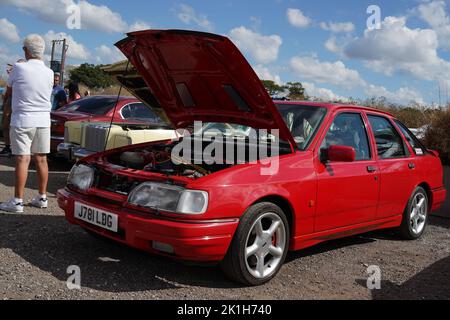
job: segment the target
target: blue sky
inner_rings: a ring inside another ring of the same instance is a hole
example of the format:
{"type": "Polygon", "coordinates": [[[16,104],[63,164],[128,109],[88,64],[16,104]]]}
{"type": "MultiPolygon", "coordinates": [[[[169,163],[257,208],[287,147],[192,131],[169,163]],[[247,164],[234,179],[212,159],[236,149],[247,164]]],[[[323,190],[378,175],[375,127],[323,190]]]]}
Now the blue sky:
{"type": "Polygon", "coordinates": [[[379,0],[375,2],[381,11],[381,29],[367,30],[368,8],[375,1],[353,0],[333,1],[277,0],[217,1],[207,0],[185,1],[149,1],[139,0],[121,1],[91,0],[87,1],[69,0],[0,0],[0,60],[3,74],[5,63],[16,60],[21,54],[21,38],[30,33],[39,33],[48,41],[60,37],[67,37],[70,43],[69,64],[77,65],[84,62],[99,63],[110,63],[121,59],[121,54],[112,46],[130,30],[153,28],[158,29],[176,28],[208,31],[229,36],[243,52],[261,78],[271,79],[281,83],[297,80],[305,84],[308,94],[323,99],[365,98],[375,96],[385,96],[391,101],[406,104],[413,102],[422,104],[445,103],[450,86],[450,2],[443,0],[399,0],[393,1],[379,0]],[[66,22],[69,15],[65,10],[76,4],[80,10],[80,30],[68,29],[66,22]],[[442,90],[439,100],[439,86],[442,90]]]}

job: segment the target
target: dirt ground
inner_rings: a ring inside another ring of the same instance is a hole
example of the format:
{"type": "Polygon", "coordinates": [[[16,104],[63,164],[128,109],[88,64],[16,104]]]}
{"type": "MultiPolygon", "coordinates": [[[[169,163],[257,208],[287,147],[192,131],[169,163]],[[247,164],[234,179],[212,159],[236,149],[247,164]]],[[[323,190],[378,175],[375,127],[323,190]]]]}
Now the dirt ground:
{"type": "MultiPolygon", "coordinates": [[[[50,208],[44,211],[27,207],[24,214],[0,214],[0,299],[315,299],[450,299],[450,220],[432,216],[428,230],[422,239],[414,242],[401,241],[390,231],[377,232],[330,242],[296,253],[290,253],[279,275],[271,282],[261,287],[245,288],[230,282],[217,267],[202,267],[188,266],[163,258],[153,256],[111,243],[96,240],[79,228],[68,224],[57,204],[54,196],[57,189],[64,186],[69,165],[51,162],[50,185],[50,208]],[[81,290],[69,290],[66,285],[67,267],[77,265],[81,270],[81,290]],[[372,265],[379,266],[382,279],[381,290],[367,290],[367,268],[372,265]]],[[[0,159],[0,202],[10,198],[13,185],[13,164],[11,160],[0,159]]],[[[27,188],[26,197],[32,199],[33,193],[29,188],[36,187],[36,173],[32,170],[27,188]]]]}

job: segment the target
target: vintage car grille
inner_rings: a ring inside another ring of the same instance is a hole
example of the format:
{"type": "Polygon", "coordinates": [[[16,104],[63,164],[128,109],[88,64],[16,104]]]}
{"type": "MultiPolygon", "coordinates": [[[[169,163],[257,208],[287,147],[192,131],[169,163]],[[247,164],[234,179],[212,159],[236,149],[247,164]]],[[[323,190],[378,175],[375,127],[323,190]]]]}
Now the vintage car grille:
{"type": "Polygon", "coordinates": [[[123,195],[128,195],[131,191],[133,189],[140,183],[134,179],[131,179],[127,177],[117,175],[101,170],[97,170],[96,175],[96,179],[95,184],[98,189],[123,195]]]}
{"type": "Polygon", "coordinates": [[[64,132],[64,142],[68,143],[70,142],[69,135],[69,131],[67,127],[65,127],[64,132]]]}
{"type": "Polygon", "coordinates": [[[85,131],[84,148],[89,151],[100,152],[104,150],[108,136],[110,126],[105,124],[97,125],[90,125],[86,126],[85,131]]]}

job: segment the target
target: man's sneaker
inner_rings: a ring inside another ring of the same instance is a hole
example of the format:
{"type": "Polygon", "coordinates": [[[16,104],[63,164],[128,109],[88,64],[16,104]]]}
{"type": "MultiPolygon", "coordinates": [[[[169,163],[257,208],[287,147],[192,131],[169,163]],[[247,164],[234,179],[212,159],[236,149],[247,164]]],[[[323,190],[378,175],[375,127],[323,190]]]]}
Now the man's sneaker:
{"type": "Polygon", "coordinates": [[[48,208],[48,199],[46,198],[40,197],[42,196],[38,196],[31,200],[30,205],[37,208],[44,209],[48,208]]]}
{"type": "Polygon", "coordinates": [[[10,157],[12,156],[12,152],[10,147],[6,146],[6,148],[5,146],[1,152],[0,150],[0,157],[10,157]]]}
{"type": "Polygon", "coordinates": [[[10,201],[6,202],[0,204],[0,211],[3,211],[13,213],[23,213],[24,211],[24,207],[23,202],[16,202],[15,199],[11,199],[10,201]]]}

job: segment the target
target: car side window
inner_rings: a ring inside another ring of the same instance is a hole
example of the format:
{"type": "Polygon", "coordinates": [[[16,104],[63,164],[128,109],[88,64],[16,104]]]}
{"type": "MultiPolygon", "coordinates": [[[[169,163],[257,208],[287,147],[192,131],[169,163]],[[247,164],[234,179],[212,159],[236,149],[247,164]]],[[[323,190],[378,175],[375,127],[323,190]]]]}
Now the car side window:
{"type": "Polygon", "coordinates": [[[401,122],[399,120],[395,120],[395,122],[398,126],[409,143],[413,149],[416,155],[421,156],[426,154],[426,149],[413,133],[401,122]]]}
{"type": "Polygon", "coordinates": [[[402,138],[393,125],[387,118],[380,116],[368,115],[369,121],[371,125],[375,138],[377,145],[378,155],[381,159],[389,159],[405,157],[407,156],[404,143],[402,138]]]}
{"type": "Polygon", "coordinates": [[[127,105],[122,109],[121,113],[123,118],[128,120],[132,120],[149,121],[153,123],[159,123],[161,122],[160,118],[151,111],[148,107],[141,103],[134,103],[132,104],[127,105]]]}
{"type": "Polygon", "coordinates": [[[356,161],[369,160],[371,159],[371,155],[367,131],[363,120],[360,113],[342,113],[335,118],[321,146],[321,152],[331,146],[346,146],[354,148],[356,152],[356,161]]]}

